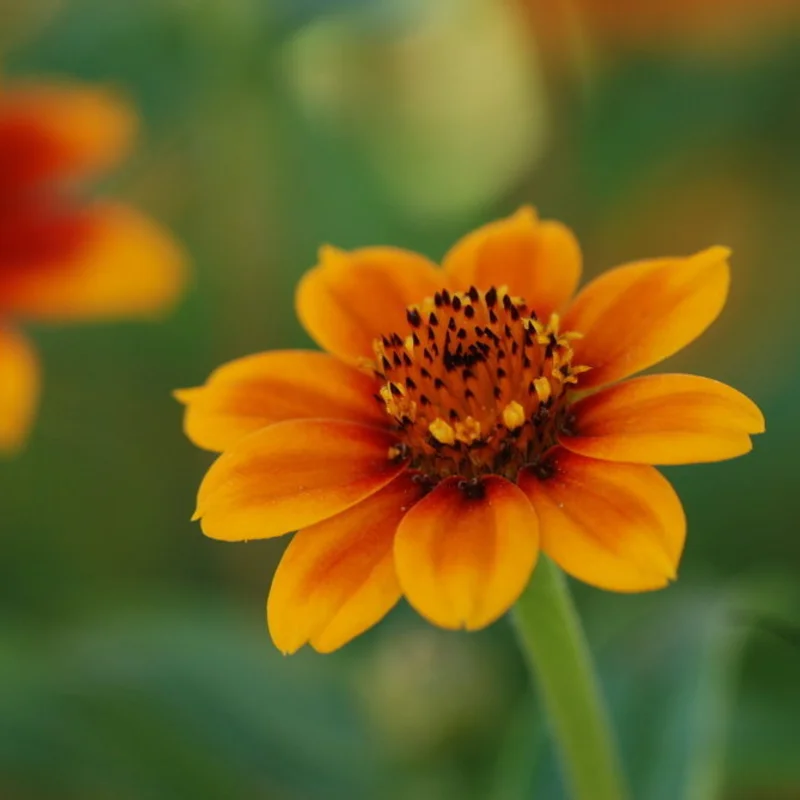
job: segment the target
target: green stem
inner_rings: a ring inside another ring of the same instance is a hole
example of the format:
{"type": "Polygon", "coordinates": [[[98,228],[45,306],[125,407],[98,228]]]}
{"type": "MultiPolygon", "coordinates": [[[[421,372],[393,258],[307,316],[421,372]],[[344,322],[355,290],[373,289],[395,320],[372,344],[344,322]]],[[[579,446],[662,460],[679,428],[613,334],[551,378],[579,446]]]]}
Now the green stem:
{"type": "Polygon", "coordinates": [[[564,575],[556,565],[542,555],[529,585],[515,606],[513,615],[518,638],[529,666],[536,679],[559,747],[566,777],[571,786],[574,800],[623,800],[627,796],[615,750],[614,740],[593,668],[591,657],[580,620],[573,603],[564,575]]]}

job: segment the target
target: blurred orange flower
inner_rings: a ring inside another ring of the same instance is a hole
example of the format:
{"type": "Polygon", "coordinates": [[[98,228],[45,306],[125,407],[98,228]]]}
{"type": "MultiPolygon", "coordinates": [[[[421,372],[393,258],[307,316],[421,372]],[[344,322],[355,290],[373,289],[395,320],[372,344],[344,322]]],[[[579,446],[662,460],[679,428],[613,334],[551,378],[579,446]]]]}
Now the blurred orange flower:
{"type": "Polygon", "coordinates": [[[183,286],[185,269],[182,251],[163,228],[128,206],[108,201],[88,201],[77,196],[73,186],[111,167],[125,155],[135,131],[135,116],[127,106],[107,91],[70,84],[26,84],[0,88],[0,451],[14,450],[23,442],[34,414],[40,382],[36,355],[12,322],[27,320],[57,322],[133,317],[158,313],[173,303],[183,286]]]}
{"type": "Polygon", "coordinates": [[[521,0],[545,49],[556,49],[579,30],[592,37],[623,42],[641,42],[652,44],[662,41],[697,40],[707,48],[712,48],[732,37],[752,37],[760,26],[767,27],[791,19],[800,20],[800,4],[795,0],[652,0],[646,3],[639,0],[555,0],[546,3],[539,0],[521,0]]]}
{"type": "Polygon", "coordinates": [[[222,453],[200,486],[196,516],[208,536],[230,541],[274,537],[299,528],[276,572],[267,606],[269,630],[279,649],[291,653],[307,642],[320,651],[334,650],[381,619],[403,594],[426,619],[446,628],[481,628],[499,617],[515,602],[531,576],[540,547],[569,574],[598,587],[625,592],[657,589],[674,580],[686,533],[680,499],[653,465],[717,461],[750,451],[750,435],[765,430],[762,413],[748,398],[728,386],[703,377],[675,374],[628,378],[684,348],[714,320],[724,305],[729,284],[728,250],[717,246],[693,256],[639,262],[608,271],[571,299],[581,273],[581,252],[572,232],[556,221],[540,221],[530,208],[465,236],[445,257],[442,270],[417,254],[380,246],[347,253],[328,247],[297,289],[299,319],[326,353],[297,351],[252,355],[219,368],[203,387],[176,393],[187,409],[184,429],[196,445],[222,453]]]}

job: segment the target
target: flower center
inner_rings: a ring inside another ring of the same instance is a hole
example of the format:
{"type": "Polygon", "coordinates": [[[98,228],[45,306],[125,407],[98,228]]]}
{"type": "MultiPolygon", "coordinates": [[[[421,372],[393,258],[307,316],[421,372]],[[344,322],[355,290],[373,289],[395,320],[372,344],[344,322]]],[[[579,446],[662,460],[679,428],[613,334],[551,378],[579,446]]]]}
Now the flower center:
{"type": "Polygon", "coordinates": [[[451,476],[461,476],[467,481],[494,473],[514,480],[522,466],[538,464],[546,451],[556,443],[556,438],[567,417],[566,389],[587,367],[573,366],[571,341],[581,336],[572,332],[560,333],[557,314],[543,324],[521,299],[510,296],[505,289],[493,287],[482,293],[472,286],[468,292],[451,294],[446,289],[407,309],[408,331],[387,334],[374,342],[376,374],[383,383],[378,398],[394,421],[402,443],[390,450],[389,457],[407,459],[410,466],[432,483],[451,476]]]}

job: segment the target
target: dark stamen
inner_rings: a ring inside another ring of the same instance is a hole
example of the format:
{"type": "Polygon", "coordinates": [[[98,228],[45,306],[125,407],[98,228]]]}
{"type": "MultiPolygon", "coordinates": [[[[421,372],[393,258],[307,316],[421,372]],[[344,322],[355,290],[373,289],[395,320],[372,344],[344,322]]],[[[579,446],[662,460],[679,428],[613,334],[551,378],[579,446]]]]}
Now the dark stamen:
{"type": "Polygon", "coordinates": [[[415,308],[411,309],[408,309],[406,314],[407,320],[412,327],[417,328],[421,325],[422,319],[419,310],[415,308]]]}

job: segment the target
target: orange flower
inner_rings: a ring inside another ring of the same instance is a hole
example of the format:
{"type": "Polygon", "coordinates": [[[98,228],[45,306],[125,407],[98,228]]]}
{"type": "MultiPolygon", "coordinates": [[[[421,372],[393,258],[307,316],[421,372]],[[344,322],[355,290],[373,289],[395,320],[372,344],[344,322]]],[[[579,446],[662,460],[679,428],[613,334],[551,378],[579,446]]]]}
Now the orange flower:
{"type": "Polygon", "coordinates": [[[63,321],[104,319],[150,315],[170,305],[182,288],[184,272],[183,254],[164,229],[132,209],[118,203],[80,200],[73,189],[75,184],[111,167],[125,154],[136,126],[131,110],[107,92],[73,85],[28,85],[0,89],[0,451],[16,449],[23,441],[33,417],[39,388],[39,368],[33,349],[12,325],[14,320],[63,321]]]}
{"type": "Polygon", "coordinates": [[[696,40],[706,52],[730,40],[752,37],[762,28],[766,31],[783,26],[796,24],[800,19],[797,0],[648,0],[556,0],[544,3],[533,0],[518,0],[528,14],[543,47],[551,50],[562,46],[579,29],[594,38],[624,42],[643,42],[648,44],[696,40]]]}
{"type": "Polygon", "coordinates": [[[531,576],[540,547],[568,573],[600,588],[628,592],[657,589],[674,579],[685,538],[685,519],[678,496],[653,465],[725,460],[751,450],[750,435],[765,429],[760,409],[736,390],[707,378],[676,374],[624,379],[668,357],[697,337],[723,309],[729,283],[728,250],[717,246],[693,256],[641,262],[617,268],[596,279],[571,300],[581,273],[581,253],[572,232],[556,221],[542,221],[528,208],[468,235],[446,255],[442,269],[414,253],[379,246],[347,253],[328,247],[298,287],[297,308],[305,328],[329,354],[299,351],[256,354],[221,367],[204,386],[176,393],[187,408],[185,429],[196,445],[222,453],[201,484],[196,515],[206,535],[229,541],[274,537],[299,528],[276,572],[267,607],[269,629],[278,648],[291,653],[307,642],[320,651],[332,651],[380,620],[402,595],[427,619],[445,628],[482,628],[513,605],[531,576]]]}

